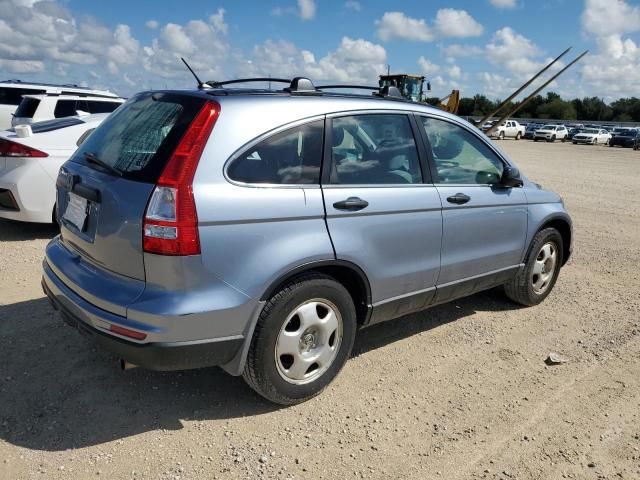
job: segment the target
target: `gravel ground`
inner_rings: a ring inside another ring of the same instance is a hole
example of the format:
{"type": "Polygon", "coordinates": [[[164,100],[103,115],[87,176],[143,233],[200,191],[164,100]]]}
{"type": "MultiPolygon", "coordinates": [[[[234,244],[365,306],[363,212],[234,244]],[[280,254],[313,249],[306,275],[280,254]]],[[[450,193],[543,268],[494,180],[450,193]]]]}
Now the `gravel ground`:
{"type": "Polygon", "coordinates": [[[296,407],[278,408],[262,400],[241,381],[216,369],[167,373],[133,370],[121,373],[112,357],[96,349],[55,317],[40,290],[40,264],[45,243],[55,234],[53,228],[0,221],[0,479],[111,478],[189,479],[194,478],[425,478],[470,479],[640,478],[640,216],[637,204],[640,181],[640,153],[628,149],[505,141],[500,144],[533,180],[561,193],[575,221],[574,254],[550,297],[540,306],[520,309],[494,290],[366,330],[359,335],[353,356],[335,382],[319,397],[296,407]],[[570,358],[567,364],[548,367],[543,361],[551,350],[570,358]]]}

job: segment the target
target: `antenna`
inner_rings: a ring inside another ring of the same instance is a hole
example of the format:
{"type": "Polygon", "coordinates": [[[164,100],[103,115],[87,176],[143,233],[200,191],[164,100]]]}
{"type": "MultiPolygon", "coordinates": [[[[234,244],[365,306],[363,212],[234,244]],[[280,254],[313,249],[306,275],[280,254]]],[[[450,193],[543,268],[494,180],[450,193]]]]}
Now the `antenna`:
{"type": "Polygon", "coordinates": [[[183,57],[180,57],[182,61],[194,77],[196,80],[198,84],[198,89],[203,89],[210,88],[209,86],[200,80],[200,79],[194,71],[183,57]]]}

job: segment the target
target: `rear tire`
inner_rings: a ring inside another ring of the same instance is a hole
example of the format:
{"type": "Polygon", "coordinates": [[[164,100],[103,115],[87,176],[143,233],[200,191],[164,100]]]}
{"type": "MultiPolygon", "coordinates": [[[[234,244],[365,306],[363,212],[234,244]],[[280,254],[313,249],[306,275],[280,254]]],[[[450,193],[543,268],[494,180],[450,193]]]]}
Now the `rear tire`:
{"type": "Polygon", "coordinates": [[[563,240],[559,232],[553,228],[547,228],[535,234],[525,261],[525,265],[514,279],[504,285],[504,289],[508,298],[517,303],[527,306],[533,306],[539,304],[550,294],[557,280],[563,260],[563,240]]]}
{"type": "Polygon", "coordinates": [[[521,134],[519,131],[516,135],[515,140],[520,140],[521,138],[521,134]]]}
{"type": "Polygon", "coordinates": [[[311,271],[294,278],[280,289],[265,305],[258,320],[249,350],[243,376],[248,385],[267,400],[283,405],[291,405],[303,402],[317,395],[334,379],[348,359],[354,342],[357,325],[354,303],[348,291],[332,277],[311,271]]]}

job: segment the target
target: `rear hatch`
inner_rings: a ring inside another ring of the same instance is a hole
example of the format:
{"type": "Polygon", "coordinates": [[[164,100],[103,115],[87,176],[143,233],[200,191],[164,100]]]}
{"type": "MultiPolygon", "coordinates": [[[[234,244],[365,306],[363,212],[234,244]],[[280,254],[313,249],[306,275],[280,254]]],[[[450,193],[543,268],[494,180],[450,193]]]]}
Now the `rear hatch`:
{"type": "Polygon", "coordinates": [[[64,164],[57,179],[57,215],[61,228],[61,241],[86,263],[115,274],[141,281],[145,280],[143,244],[143,219],[149,199],[164,168],[194,118],[207,100],[201,96],[168,92],[147,92],[135,96],[102,123],[79,148],[69,161],[64,164]]]}

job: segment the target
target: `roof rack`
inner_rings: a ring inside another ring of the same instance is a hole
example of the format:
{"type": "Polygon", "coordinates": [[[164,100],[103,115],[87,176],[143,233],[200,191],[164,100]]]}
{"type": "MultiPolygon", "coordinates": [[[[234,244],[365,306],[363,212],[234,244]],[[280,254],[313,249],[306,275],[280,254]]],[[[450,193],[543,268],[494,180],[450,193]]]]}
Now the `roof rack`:
{"type": "Polygon", "coordinates": [[[72,88],[82,90],[93,90],[92,88],[79,86],[75,84],[58,84],[46,83],[34,81],[25,81],[18,79],[9,79],[7,80],[0,80],[0,83],[9,84],[21,84],[36,85],[40,85],[50,87],[56,87],[61,88],[63,87],[68,88],[72,88]]]}
{"type": "Polygon", "coordinates": [[[292,79],[261,77],[255,77],[251,78],[237,79],[222,81],[208,81],[204,84],[212,88],[219,88],[227,85],[256,82],[272,82],[290,84],[281,91],[293,94],[322,94],[323,90],[336,89],[361,89],[373,91],[373,95],[380,97],[406,101],[397,87],[391,86],[386,86],[382,87],[376,86],[348,85],[343,85],[339,84],[333,85],[324,85],[316,87],[311,80],[305,77],[296,77],[292,79]]]}

